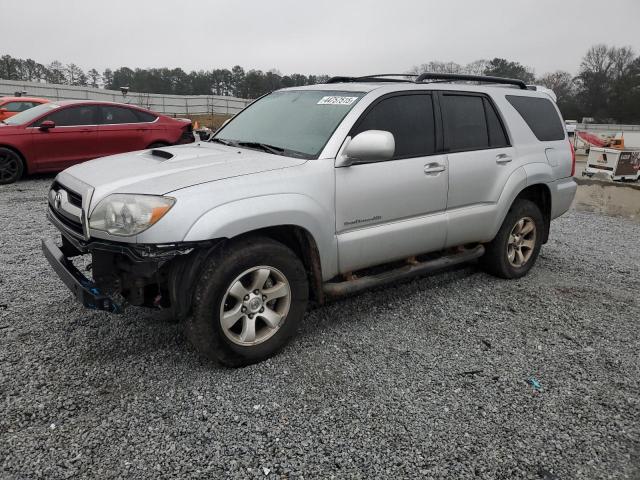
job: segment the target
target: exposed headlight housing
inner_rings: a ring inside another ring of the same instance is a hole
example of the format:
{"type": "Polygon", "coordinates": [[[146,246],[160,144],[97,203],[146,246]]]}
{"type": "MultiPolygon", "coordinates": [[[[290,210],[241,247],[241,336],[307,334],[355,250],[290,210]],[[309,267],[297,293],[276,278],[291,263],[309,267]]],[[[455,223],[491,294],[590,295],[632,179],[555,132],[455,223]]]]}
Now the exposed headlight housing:
{"type": "Polygon", "coordinates": [[[172,207],[175,203],[175,199],[171,197],[148,195],[124,194],[112,194],[101,200],[91,214],[89,220],[89,228],[107,232],[113,235],[130,236],[138,234],[149,228],[163,217],[172,207]]]}

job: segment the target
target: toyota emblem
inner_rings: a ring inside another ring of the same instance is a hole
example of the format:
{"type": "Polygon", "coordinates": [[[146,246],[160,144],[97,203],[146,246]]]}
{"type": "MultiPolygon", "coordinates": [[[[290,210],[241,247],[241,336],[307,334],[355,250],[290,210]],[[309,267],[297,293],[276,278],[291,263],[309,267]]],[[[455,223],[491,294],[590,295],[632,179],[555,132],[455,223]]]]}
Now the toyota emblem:
{"type": "Polygon", "coordinates": [[[59,210],[61,206],[62,200],[62,194],[59,190],[55,195],[54,200],[54,205],[57,210],[59,210]]]}

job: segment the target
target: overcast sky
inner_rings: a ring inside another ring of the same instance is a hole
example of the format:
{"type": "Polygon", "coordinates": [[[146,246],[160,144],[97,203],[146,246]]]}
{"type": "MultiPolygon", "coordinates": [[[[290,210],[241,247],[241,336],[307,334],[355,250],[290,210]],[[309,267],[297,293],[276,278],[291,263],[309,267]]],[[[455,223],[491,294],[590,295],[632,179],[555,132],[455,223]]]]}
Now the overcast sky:
{"type": "Polygon", "coordinates": [[[581,57],[590,46],[597,43],[632,47],[640,54],[640,0],[332,0],[225,0],[107,0],[0,0],[0,53],[34,60],[47,64],[56,59],[64,63],[75,63],[86,69],[94,67],[101,71],[107,67],[181,67],[186,70],[224,68],[238,64],[248,69],[278,69],[281,73],[358,74],[405,72],[413,66],[433,60],[452,61],[464,64],[477,59],[499,57],[515,60],[534,68],[536,74],[562,69],[577,73],[581,57]]]}

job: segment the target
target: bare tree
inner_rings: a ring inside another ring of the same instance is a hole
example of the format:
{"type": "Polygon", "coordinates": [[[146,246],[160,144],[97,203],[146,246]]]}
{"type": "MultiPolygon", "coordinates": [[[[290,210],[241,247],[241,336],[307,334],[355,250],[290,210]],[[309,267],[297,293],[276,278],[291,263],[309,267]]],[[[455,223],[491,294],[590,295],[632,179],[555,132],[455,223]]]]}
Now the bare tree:
{"type": "Polygon", "coordinates": [[[62,63],[56,60],[49,64],[47,68],[46,81],[50,83],[58,84],[62,84],[66,83],[65,67],[62,63]]]}
{"type": "Polygon", "coordinates": [[[563,71],[557,71],[552,73],[547,73],[535,81],[537,83],[554,91],[559,100],[566,99],[575,95],[577,89],[577,85],[575,79],[569,72],[563,71]]]}
{"type": "Polygon", "coordinates": [[[88,85],[94,88],[99,88],[101,80],[101,76],[99,72],[94,68],[87,72],[88,80],[88,85]]]}

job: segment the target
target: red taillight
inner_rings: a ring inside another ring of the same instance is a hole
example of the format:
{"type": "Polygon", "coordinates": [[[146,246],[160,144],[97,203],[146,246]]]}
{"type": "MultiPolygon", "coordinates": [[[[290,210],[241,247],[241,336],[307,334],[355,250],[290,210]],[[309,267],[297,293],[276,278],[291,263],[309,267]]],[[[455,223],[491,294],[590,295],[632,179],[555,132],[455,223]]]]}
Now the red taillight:
{"type": "Polygon", "coordinates": [[[575,149],[573,145],[569,139],[569,144],[570,146],[572,159],[571,176],[573,176],[575,175],[576,167],[576,156],[575,149]]]}

